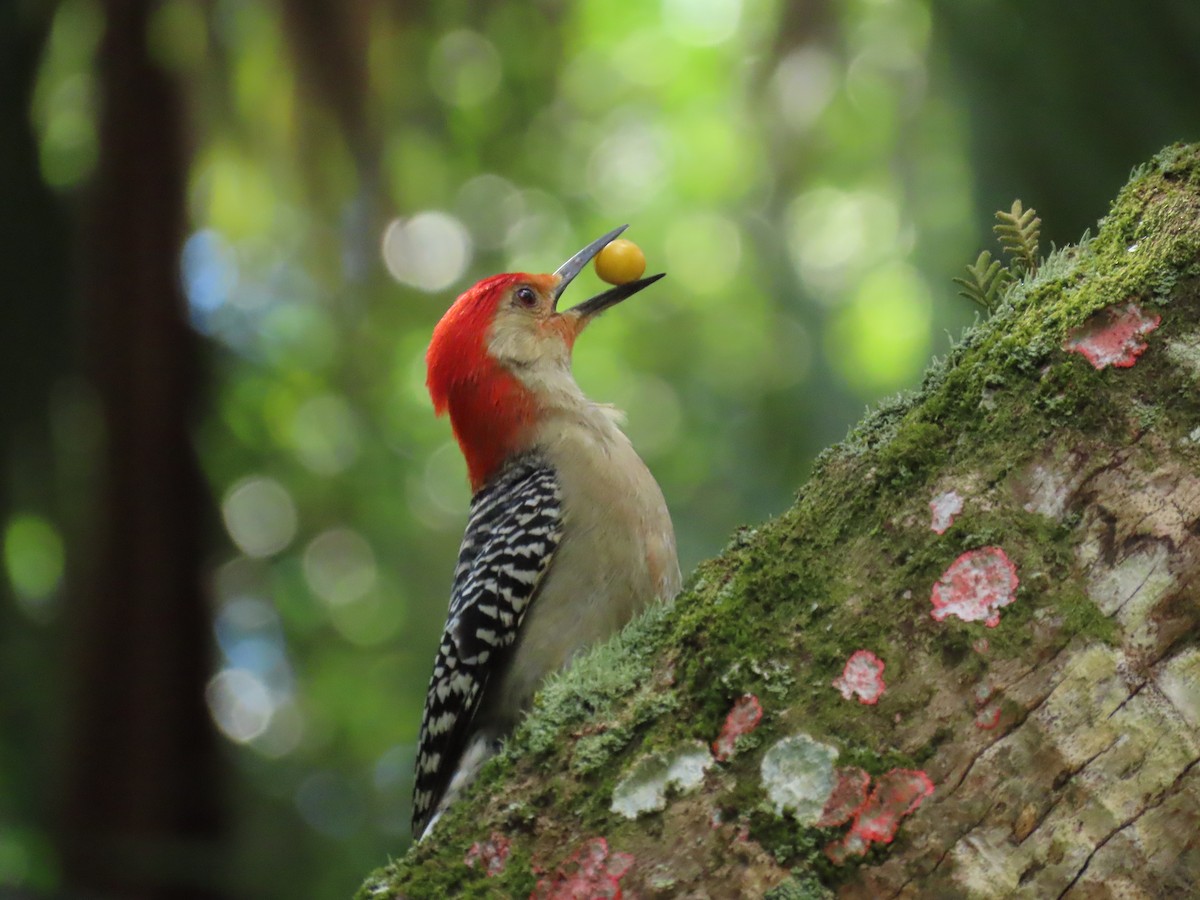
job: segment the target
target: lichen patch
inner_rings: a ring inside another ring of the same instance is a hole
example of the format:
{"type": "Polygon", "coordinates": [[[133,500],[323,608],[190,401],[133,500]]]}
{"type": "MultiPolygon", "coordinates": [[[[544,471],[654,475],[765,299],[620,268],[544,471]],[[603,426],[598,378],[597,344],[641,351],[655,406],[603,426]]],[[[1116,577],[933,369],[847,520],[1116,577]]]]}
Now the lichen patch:
{"type": "Polygon", "coordinates": [[[761,776],[764,789],[777,815],[791,814],[801,825],[816,825],[836,784],[834,764],[838,756],[838,748],[817,741],[808,735],[802,733],[783,738],[766,751],[761,764],[761,776]]]}
{"type": "Polygon", "coordinates": [[[836,771],[837,781],[817,823],[817,827],[834,827],[850,821],[867,802],[870,777],[866,771],[858,767],[838,767],[836,771]]]}
{"type": "Polygon", "coordinates": [[[481,866],[488,877],[495,877],[503,873],[511,850],[510,840],[499,832],[493,832],[488,840],[474,842],[466,853],[464,861],[467,866],[473,868],[481,866]]]}
{"type": "Polygon", "coordinates": [[[712,750],[717,760],[724,762],[729,760],[735,755],[737,739],[751,732],[757,727],[763,716],[763,709],[756,695],[747,693],[738,699],[727,715],[720,734],[713,743],[712,750]]]}
{"type": "Polygon", "coordinates": [[[1156,675],[1156,682],[1160,690],[1183,720],[1200,734],[1200,648],[1193,647],[1168,660],[1156,675]]]}
{"type": "Polygon", "coordinates": [[[933,793],[934,787],[926,772],[917,770],[893,769],[877,778],[866,804],[859,812],[852,830],[868,841],[889,843],[894,839],[901,819],[915,811],[925,799],[933,793]]]}
{"type": "Polygon", "coordinates": [[[847,833],[825,847],[824,854],[838,866],[851,856],[864,856],[873,842],[889,843],[894,839],[902,819],[916,810],[935,788],[925,771],[894,768],[877,778],[869,794],[865,794],[869,776],[862,770],[845,768],[838,770],[839,780],[819,824],[838,824],[853,819],[853,824],[847,833]]]}
{"type": "Polygon", "coordinates": [[[931,512],[931,529],[938,534],[943,534],[953,523],[955,518],[963,509],[963,499],[954,489],[939,494],[930,501],[929,505],[931,512]]]}
{"type": "Polygon", "coordinates": [[[999,609],[1012,603],[1019,583],[1016,568],[1001,547],[982,547],[965,553],[955,560],[933,587],[931,597],[933,608],[931,615],[936,621],[943,621],[947,616],[954,615],[966,622],[983,621],[989,627],[996,627],[1000,622],[999,609]]]}
{"type": "Polygon", "coordinates": [[[1141,338],[1157,329],[1161,321],[1161,315],[1146,315],[1134,301],[1118,304],[1097,313],[1083,325],[1073,330],[1063,346],[1064,350],[1081,353],[1098,371],[1110,366],[1121,368],[1132,367],[1149,345],[1141,338]]]}
{"type": "Polygon", "coordinates": [[[622,896],[621,879],[634,864],[634,857],[627,853],[610,853],[607,841],[601,836],[588,841],[563,862],[553,874],[539,880],[529,900],[577,900],[581,898],[618,898],[622,896]]]}
{"type": "Polygon", "coordinates": [[[1176,580],[1170,566],[1171,555],[1165,543],[1156,541],[1139,547],[1111,566],[1098,565],[1094,567],[1088,585],[1088,594],[1105,615],[1114,616],[1128,631],[1127,643],[1131,646],[1151,647],[1155,643],[1156,631],[1151,611],[1175,588],[1176,580]]]}
{"type": "Polygon", "coordinates": [[[884,661],[868,650],[862,649],[852,654],[846,662],[841,676],[833,681],[833,685],[846,700],[856,696],[861,704],[875,705],[887,687],[882,676],[885,666],[884,661]]]}
{"type": "Polygon", "coordinates": [[[644,813],[665,809],[667,790],[673,787],[681,792],[688,792],[701,784],[707,771],[713,763],[713,758],[707,747],[697,741],[678,749],[669,756],[657,754],[643,758],[614,788],[610,810],[632,820],[644,813]]]}
{"type": "Polygon", "coordinates": [[[1194,380],[1200,381],[1200,332],[1191,332],[1166,342],[1166,350],[1168,358],[1180,369],[1194,380]]]}

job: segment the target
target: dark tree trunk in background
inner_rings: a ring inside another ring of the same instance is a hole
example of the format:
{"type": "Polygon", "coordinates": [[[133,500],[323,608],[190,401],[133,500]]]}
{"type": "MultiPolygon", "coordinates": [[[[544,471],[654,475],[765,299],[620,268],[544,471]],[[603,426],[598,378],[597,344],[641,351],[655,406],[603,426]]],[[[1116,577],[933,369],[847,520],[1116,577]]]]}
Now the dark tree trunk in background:
{"type": "MultiPolygon", "coordinates": [[[[0,148],[0,284],[4,287],[0,309],[0,499],[0,528],[14,511],[45,511],[54,504],[53,488],[42,475],[47,469],[47,406],[55,380],[61,377],[68,355],[70,229],[67,211],[41,179],[36,139],[29,113],[46,28],[27,22],[19,3],[0,3],[0,148]]],[[[8,821],[31,822],[41,829],[49,826],[44,796],[50,779],[51,755],[46,752],[58,685],[50,678],[30,679],[30,672],[47,673],[54,630],[32,623],[10,596],[8,579],[0,575],[0,771],[0,814],[8,821]]]]}
{"type": "Polygon", "coordinates": [[[105,431],[89,571],[68,609],[73,697],[63,825],[65,879],[72,889],[108,897],[173,898],[217,896],[223,823],[218,746],[202,695],[210,667],[209,614],[200,576],[206,498],[189,435],[199,382],[197,345],[187,323],[177,264],[185,229],[186,147],[183,104],[175,81],[150,58],[145,41],[146,23],[156,5],[146,0],[109,0],[98,68],[101,90],[100,153],[85,235],[87,369],[99,399],[105,431]]]}

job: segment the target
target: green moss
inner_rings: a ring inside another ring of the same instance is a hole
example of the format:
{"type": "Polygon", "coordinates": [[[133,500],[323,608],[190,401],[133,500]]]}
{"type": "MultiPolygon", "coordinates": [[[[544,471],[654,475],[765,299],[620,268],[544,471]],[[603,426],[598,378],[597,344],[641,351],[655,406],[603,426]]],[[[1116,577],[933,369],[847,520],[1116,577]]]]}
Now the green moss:
{"type": "Polygon", "coordinates": [[[878,463],[881,479],[886,480],[893,488],[902,489],[918,481],[935,466],[944,459],[947,453],[945,436],[942,427],[930,421],[914,420],[906,427],[898,430],[895,437],[881,449],[878,455],[878,463]]]}
{"type": "Polygon", "coordinates": [[[491,900],[498,897],[528,897],[536,883],[529,855],[515,846],[506,861],[504,869],[499,875],[490,877],[479,868],[466,866],[465,853],[459,855],[456,862],[444,860],[445,854],[431,855],[413,851],[405,858],[373,872],[355,895],[355,900],[382,900],[400,895],[397,885],[403,885],[404,900],[442,900],[448,896],[468,900],[491,900]]]}
{"type": "Polygon", "coordinates": [[[598,646],[575,662],[568,676],[556,676],[549,678],[539,694],[539,715],[526,717],[509,746],[520,745],[523,753],[544,754],[559,748],[563,731],[584,722],[604,722],[618,717],[618,705],[632,696],[640,696],[614,733],[627,735],[633,727],[676,706],[670,695],[652,694],[653,650],[666,632],[671,612],[668,604],[655,604],[610,641],[598,646]]]}
{"type": "Polygon", "coordinates": [[[792,818],[777,815],[765,807],[753,810],[749,815],[749,837],[774,856],[775,860],[782,865],[810,869],[821,856],[820,850],[835,836],[832,830],[798,826],[792,818]]]}
{"type": "Polygon", "coordinates": [[[835,895],[810,873],[799,871],[794,873],[788,880],[767,892],[764,896],[764,900],[831,900],[835,895]]]}

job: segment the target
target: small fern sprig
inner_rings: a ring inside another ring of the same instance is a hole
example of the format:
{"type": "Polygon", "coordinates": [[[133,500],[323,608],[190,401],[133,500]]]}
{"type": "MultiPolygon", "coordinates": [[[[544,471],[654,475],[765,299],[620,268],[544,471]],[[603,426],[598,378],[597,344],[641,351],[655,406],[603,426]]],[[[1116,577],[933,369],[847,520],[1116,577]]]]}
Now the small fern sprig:
{"type": "Polygon", "coordinates": [[[997,224],[993,229],[1004,251],[1012,260],[1011,267],[1016,275],[1027,274],[1036,274],[1039,262],[1040,219],[1033,208],[1024,209],[1020,200],[1015,199],[1009,212],[1000,211],[996,213],[997,224]]]}
{"type": "Polygon", "coordinates": [[[966,267],[970,278],[954,278],[954,283],[962,287],[960,294],[980,305],[986,312],[992,313],[999,302],[1003,291],[1013,279],[1009,271],[1004,267],[999,259],[993,260],[990,251],[984,250],[979,255],[975,263],[966,267]]]}

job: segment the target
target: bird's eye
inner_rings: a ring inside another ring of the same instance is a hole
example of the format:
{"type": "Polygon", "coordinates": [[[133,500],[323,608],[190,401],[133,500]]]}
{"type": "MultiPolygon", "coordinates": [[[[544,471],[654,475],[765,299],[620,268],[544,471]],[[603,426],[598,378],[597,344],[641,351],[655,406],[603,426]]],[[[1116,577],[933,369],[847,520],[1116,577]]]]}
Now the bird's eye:
{"type": "Polygon", "coordinates": [[[525,308],[532,308],[536,307],[538,300],[537,295],[531,287],[527,286],[522,286],[517,289],[514,294],[514,298],[517,304],[525,308]]]}

